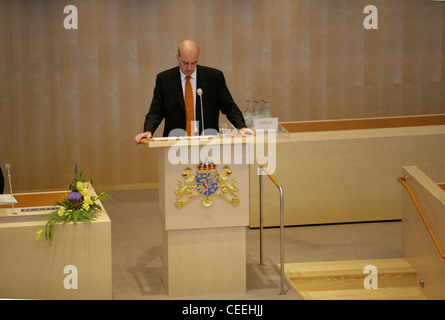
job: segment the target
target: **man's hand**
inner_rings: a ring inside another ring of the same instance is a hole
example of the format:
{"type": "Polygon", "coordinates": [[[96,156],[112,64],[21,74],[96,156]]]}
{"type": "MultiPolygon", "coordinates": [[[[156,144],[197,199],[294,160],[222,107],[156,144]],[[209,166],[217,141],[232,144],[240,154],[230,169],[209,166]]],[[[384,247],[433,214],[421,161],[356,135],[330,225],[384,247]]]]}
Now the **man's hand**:
{"type": "Polygon", "coordinates": [[[134,140],[137,145],[141,142],[139,141],[144,138],[149,139],[152,137],[152,133],[147,131],[148,132],[141,133],[135,136],[134,139],[134,140]]]}
{"type": "Polygon", "coordinates": [[[242,134],[249,135],[255,135],[254,131],[252,129],[244,127],[245,128],[242,128],[238,131],[242,134]]]}

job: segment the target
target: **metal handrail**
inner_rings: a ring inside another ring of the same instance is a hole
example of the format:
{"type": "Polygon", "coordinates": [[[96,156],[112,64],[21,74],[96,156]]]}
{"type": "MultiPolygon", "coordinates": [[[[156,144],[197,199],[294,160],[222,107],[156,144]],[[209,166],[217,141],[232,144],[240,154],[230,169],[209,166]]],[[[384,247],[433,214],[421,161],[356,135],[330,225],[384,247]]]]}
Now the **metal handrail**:
{"type": "Polygon", "coordinates": [[[417,209],[419,214],[433,241],[442,258],[445,259],[445,254],[440,245],[433,231],[424,214],[411,189],[407,183],[406,180],[408,179],[405,177],[399,177],[398,180],[406,189],[408,192],[414,204],[417,209]]]}
{"type": "Polygon", "coordinates": [[[260,193],[259,197],[260,201],[260,266],[264,266],[263,261],[263,207],[263,182],[261,170],[266,174],[280,191],[280,253],[281,275],[281,290],[280,295],[285,295],[284,288],[284,195],[283,188],[275,178],[264,166],[260,166],[258,174],[259,174],[259,189],[260,193]]]}

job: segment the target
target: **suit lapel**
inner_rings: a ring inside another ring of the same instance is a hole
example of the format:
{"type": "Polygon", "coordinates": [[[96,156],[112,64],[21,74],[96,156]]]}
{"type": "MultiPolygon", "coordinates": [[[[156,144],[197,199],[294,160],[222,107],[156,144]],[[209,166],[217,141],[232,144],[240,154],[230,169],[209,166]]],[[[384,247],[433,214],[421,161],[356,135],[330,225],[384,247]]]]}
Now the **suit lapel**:
{"type": "Polygon", "coordinates": [[[184,100],[182,87],[180,74],[179,67],[173,69],[171,76],[171,81],[172,89],[173,93],[176,98],[178,102],[178,104],[181,110],[185,113],[185,104],[184,100]]]}
{"type": "MultiPolygon", "coordinates": [[[[197,89],[201,89],[203,93],[202,96],[203,103],[202,107],[204,108],[205,104],[206,91],[207,87],[207,81],[205,69],[201,68],[198,64],[197,69],[197,89]]],[[[199,122],[199,132],[203,131],[202,125],[201,106],[201,101],[198,95],[196,95],[196,118],[199,122]]],[[[204,113],[205,115],[205,110],[204,113]]]]}
{"type": "MultiPolygon", "coordinates": [[[[207,83],[205,70],[198,65],[197,68],[197,89],[200,87],[205,94],[206,91],[207,83]]],[[[204,98],[204,94],[203,93],[203,96],[204,98]]]]}

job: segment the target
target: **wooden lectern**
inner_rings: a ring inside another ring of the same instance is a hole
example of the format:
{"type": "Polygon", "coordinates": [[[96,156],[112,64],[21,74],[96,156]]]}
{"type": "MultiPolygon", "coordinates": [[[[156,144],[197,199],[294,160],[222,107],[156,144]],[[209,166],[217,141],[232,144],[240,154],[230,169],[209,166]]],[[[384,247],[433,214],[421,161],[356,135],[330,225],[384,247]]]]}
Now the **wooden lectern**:
{"type": "Polygon", "coordinates": [[[149,140],[148,147],[159,148],[158,156],[159,162],[159,207],[163,228],[163,283],[168,295],[172,297],[179,297],[246,292],[246,228],[249,223],[249,143],[251,138],[237,135],[223,138],[216,137],[169,140],[160,138],[149,140]]]}

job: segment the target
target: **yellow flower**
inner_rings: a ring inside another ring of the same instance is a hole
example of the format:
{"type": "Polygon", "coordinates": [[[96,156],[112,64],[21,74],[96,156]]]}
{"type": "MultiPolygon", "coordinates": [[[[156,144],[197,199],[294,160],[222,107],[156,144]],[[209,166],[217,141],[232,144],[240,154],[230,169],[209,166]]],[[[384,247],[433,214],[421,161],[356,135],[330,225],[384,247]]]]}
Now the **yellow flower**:
{"type": "Polygon", "coordinates": [[[88,204],[89,205],[90,205],[94,204],[90,196],[88,195],[87,194],[84,198],[84,203],[88,204]]]}
{"type": "Polygon", "coordinates": [[[66,209],[65,207],[61,207],[58,211],[58,215],[61,216],[65,215],[66,213],[66,209]]]}
{"type": "Polygon", "coordinates": [[[80,181],[78,181],[76,185],[76,189],[79,191],[82,191],[80,190],[84,189],[84,183],[80,181]]]}
{"type": "Polygon", "coordinates": [[[89,211],[89,204],[85,203],[82,204],[82,209],[86,210],[84,211],[89,211]]]}
{"type": "Polygon", "coordinates": [[[86,197],[84,196],[89,196],[89,189],[85,188],[84,188],[79,192],[83,195],[82,196],[86,197]]]}
{"type": "Polygon", "coordinates": [[[41,236],[44,231],[44,229],[42,229],[38,231],[35,233],[35,239],[37,240],[41,240],[41,236]]]}

